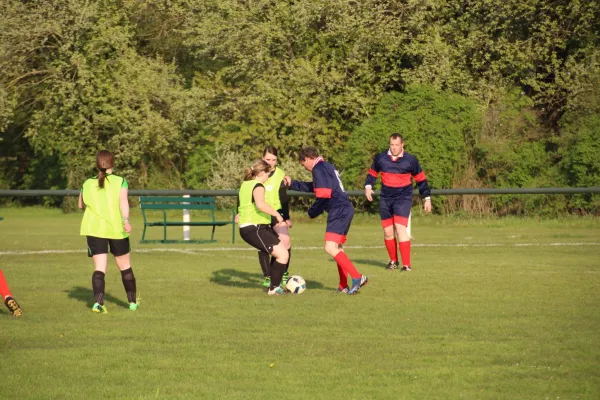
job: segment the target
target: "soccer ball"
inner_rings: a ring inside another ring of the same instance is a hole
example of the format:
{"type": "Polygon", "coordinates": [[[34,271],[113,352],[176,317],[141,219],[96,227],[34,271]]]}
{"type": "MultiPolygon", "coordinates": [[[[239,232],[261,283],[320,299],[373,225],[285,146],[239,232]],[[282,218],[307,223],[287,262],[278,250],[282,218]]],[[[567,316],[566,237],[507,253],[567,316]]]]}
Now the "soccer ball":
{"type": "Polygon", "coordinates": [[[306,288],[306,284],[304,279],[300,276],[295,275],[290,277],[285,285],[286,290],[294,294],[300,294],[304,292],[306,288]]]}

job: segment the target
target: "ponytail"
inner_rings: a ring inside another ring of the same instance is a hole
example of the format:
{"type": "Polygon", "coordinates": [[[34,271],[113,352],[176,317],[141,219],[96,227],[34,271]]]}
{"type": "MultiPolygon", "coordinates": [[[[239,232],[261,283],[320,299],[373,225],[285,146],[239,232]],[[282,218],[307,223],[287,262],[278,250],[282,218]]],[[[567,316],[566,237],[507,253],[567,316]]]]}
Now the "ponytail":
{"type": "Polygon", "coordinates": [[[97,155],[96,160],[96,166],[99,171],[98,178],[98,184],[99,188],[104,188],[105,184],[105,180],[107,176],[106,171],[114,166],[114,155],[110,152],[105,150],[101,150],[97,155]]]}

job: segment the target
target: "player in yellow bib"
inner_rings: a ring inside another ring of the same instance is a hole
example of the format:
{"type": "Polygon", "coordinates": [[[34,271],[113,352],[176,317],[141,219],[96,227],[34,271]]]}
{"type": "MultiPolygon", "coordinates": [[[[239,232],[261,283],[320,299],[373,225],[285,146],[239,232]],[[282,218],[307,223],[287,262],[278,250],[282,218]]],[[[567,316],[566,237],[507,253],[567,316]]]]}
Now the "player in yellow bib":
{"type": "Polygon", "coordinates": [[[130,251],[129,234],[132,229],[129,220],[128,185],[126,180],[122,177],[112,174],[114,163],[114,155],[106,150],[102,150],[97,154],[96,165],[99,172],[97,176],[87,179],[82,186],[79,198],[79,208],[85,209],[81,225],[80,234],[87,237],[88,251],[88,256],[93,258],[95,270],[92,276],[92,286],[96,303],[92,306],[92,311],[96,313],[106,313],[107,309],[104,305],[105,277],[109,251],[114,255],[117,266],[121,272],[123,285],[127,294],[130,310],[137,310],[138,304],[136,297],[136,281],[130,263],[130,251]]]}
{"type": "Polygon", "coordinates": [[[270,267],[271,278],[268,290],[268,295],[277,295],[284,294],[284,290],[280,287],[283,273],[289,258],[289,253],[271,226],[271,217],[275,218],[278,224],[285,224],[283,217],[265,201],[265,189],[264,184],[269,177],[270,167],[264,160],[257,160],[245,171],[244,180],[239,191],[238,222],[241,236],[243,240],[263,253],[265,253],[267,258],[271,255],[274,259],[270,267]]]}
{"type": "MultiPolygon", "coordinates": [[[[282,280],[286,282],[289,277],[289,265],[291,257],[291,243],[289,230],[292,226],[292,222],[289,213],[289,199],[287,193],[287,187],[284,182],[285,172],[277,166],[278,158],[278,150],[273,146],[267,146],[263,152],[263,160],[267,162],[271,168],[268,179],[265,183],[265,201],[283,217],[285,224],[278,224],[275,218],[271,218],[271,224],[274,230],[278,235],[281,241],[288,251],[289,257],[286,264],[282,280]]],[[[269,256],[264,253],[259,251],[259,261],[264,277],[263,286],[269,287],[270,283],[270,266],[273,261],[269,256]]]]}

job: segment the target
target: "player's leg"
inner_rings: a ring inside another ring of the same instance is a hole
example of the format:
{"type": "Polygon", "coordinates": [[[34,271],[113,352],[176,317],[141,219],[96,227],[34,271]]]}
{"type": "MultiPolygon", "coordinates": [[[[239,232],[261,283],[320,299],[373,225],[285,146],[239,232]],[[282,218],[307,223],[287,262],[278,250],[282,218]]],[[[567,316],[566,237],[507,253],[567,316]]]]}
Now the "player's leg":
{"type": "Polygon", "coordinates": [[[271,257],[269,253],[263,250],[259,250],[258,253],[259,264],[260,264],[264,279],[263,280],[263,287],[269,287],[271,279],[270,276],[270,271],[271,257]]]}
{"type": "Polygon", "coordinates": [[[105,279],[108,255],[108,248],[109,246],[108,239],[87,236],[88,252],[88,256],[93,258],[94,270],[92,277],[92,286],[95,302],[91,310],[96,313],[106,313],[107,311],[104,305],[105,279]]]}
{"type": "Polygon", "coordinates": [[[288,255],[287,250],[280,242],[279,238],[273,229],[268,225],[253,225],[240,228],[240,236],[248,244],[260,251],[264,251],[271,255],[274,259],[270,266],[271,270],[271,280],[268,292],[269,295],[276,295],[284,293],[280,286],[283,273],[286,264],[288,260],[288,255]]]}
{"type": "Polygon", "coordinates": [[[110,249],[115,258],[115,262],[121,273],[122,281],[127,297],[129,304],[129,308],[134,311],[138,309],[139,303],[137,296],[137,289],[135,276],[131,266],[130,256],[131,252],[129,238],[114,240],[116,239],[110,239],[110,249]]]}
{"type": "MultiPolygon", "coordinates": [[[[328,254],[334,258],[338,266],[338,272],[343,271],[345,277],[349,274],[352,279],[352,285],[349,289],[348,294],[353,294],[368,281],[367,277],[360,273],[343,250],[342,246],[346,241],[354,213],[354,209],[349,203],[348,206],[338,207],[330,211],[328,218],[325,238],[326,242],[325,249],[328,254]]],[[[340,283],[338,288],[343,290],[344,282],[340,275],[340,283]]]]}
{"type": "Polygon", "coordinates": [[[411,246],[410,237],[407,231],[408,221],[412,204],[412,199],[404,199],[396,202],[394,206],[394,227],[398,236],[398,245],[402,261],[402,271],[411,271],[410,248],[411,246]]]}
{"type": "Polygon", "coordinates": [[[291,241],[289,233],[289,229],[287,225],[275,225],[273,229],[278,235],[281,241],[288,252],[288,261],[286,264],[283,277],[284,281],[289,277],[288,271],[291,258],[291,241]]]}
{"type": "Polygon", "coordinates": [[[19,305],[14,298],[10,290],[7,282],[3,274],[2,270],[0,270],[0,294],[6,306],[9,310],[13,316],[18,317],[22,316],[23,312],[19,305]]]}
{"type": "Polygon", "coordinates": [[[387,250],[389,257],[389,261],[386,267],[387,270],[393,270],[399,267],[398,263],[397,244],[394,232],[393,211],[391,201],[381,196],[380,201],[380,212],[381,222],[384,233],[384,244],[387,250]]]}

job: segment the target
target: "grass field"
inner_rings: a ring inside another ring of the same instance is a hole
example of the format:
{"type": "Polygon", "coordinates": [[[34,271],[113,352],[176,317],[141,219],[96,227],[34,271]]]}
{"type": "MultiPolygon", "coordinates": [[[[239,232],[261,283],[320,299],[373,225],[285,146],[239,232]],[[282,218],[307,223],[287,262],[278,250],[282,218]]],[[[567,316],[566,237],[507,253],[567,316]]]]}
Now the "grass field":
{"type": "MultiPolygon", "coordinates": [[[[207,245],[139,245],[141,217],[133,215],[132,258],[141,300],[139,311],[129,311],[118,271],[111,261],[106,283],[108,315],[92,314],[91,260],[86,257],[84,239],[78,236],[81,215],[37,208],[0,209],[0,265],[25,313],[21,319],[12,319],[4,307],[0,312],[0,398],[9,399],[324,399],[600,399],[600,220],[596,218],[571,218],[562,220],[504,219],[482,220],[416,216],[413,221],[413,272],[384,271],[387,258],[377,217],[357,216],[350,233],[347,254],[371,281],[357,296],[336,295],[337,274],[334,262],[323,252],[324,221],[298,221],[292,230],[293,250],[291,272],[304,276],[310,288],[300,296],[269,297],[260,289],[261,276],[255,253],[239,240],[235,245],[229,244],[230,229],[217,229],[219,243],[207,245]]],[[[161,228],[153,228],[151,234],[158,238],[161,228]]],[[[192,235],[208,231],[193,227],[192,235]]]]}

